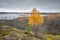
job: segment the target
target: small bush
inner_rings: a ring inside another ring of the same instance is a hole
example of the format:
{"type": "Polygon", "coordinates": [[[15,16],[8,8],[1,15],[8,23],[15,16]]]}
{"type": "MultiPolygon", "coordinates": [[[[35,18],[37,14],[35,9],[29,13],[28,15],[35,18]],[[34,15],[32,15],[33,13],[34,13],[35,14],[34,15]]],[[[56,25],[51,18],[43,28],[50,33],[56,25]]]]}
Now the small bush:
{"type": "Polygon", "coordinates": [[[45,23],[47,24],[46,27],[46,31],[51,34],[59,34],[60,32],[60,17],[57,17],[52,20],[53,19],[51,19],[45,23]]]}
{"type": "Polygon", "coordinates": [[[1,21],[0,22],[0,29],[4,28],[2,27],[3,25],[1,21]]]}

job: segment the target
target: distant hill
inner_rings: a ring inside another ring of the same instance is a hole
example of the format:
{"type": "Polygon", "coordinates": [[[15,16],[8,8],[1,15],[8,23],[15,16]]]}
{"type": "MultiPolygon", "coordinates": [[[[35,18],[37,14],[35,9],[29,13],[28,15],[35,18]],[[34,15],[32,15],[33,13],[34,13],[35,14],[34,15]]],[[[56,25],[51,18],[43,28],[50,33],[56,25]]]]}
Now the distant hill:
{"type": "MultiPolygon", "coordinates": [[[[1,16],[0,17],[0,20],[12,20],[19,17],[27,17],[31,14],[28,12],[0,12],[0,15],[3,15],[1,16]]],[[[60,13],[40,13],[45,16],[48,15],[53,15],[60,14],[60,13]]]]}
{"type": "MultiPolygon", "coordinates": [[[[30,12],[0,12],[0,14],[30,14],[30,12]]],[[[60,13],[40,13],[43,15],[47,14],[45,15],[49,14],[47,15],[52,14],[60,14],[60,13]]]]}

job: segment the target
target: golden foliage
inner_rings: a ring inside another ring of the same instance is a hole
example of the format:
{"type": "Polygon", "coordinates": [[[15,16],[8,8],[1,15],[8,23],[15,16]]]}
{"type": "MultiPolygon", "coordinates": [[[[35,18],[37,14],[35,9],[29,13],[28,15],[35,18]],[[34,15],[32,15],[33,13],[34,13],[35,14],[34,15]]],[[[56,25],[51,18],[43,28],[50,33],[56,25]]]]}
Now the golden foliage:
{"type": "Polygon", "coordinates": [[[44,18],[40,15],[42,14],[34,8],[33,9],[30,16],[29,17],[29,24],[32,25],[38,25],[39,23],[41,26],[44,22],[44,18]]]}
{"type": "Polygon", "coordinates": [[[46,40],[60,40],[60,35],[47,35],[46,38],[46,40]]]}
{"type": "Polygon", "coordinates": [[[55,18],[55,15],[47,15],[47,20],[50,20],[55,18]]]}
{"type": "Polygon", "coordinates": [[[55,15],[59,17],[60,17],[60,14],[55,15]]]}
{"type": "Polygon", "coordinates": [[[53,40],[55,39],[51,37],[47,37],[47,40],[53,40]]]}
{"type": "Polygon", "coordinates": [[[9,34],[9,31],[7,30],[1,30],[0,35],[0,36],[4,36],[9,34]]]}
{"type": "Polygon", "coordinates": [[[54,18],[60,17],[60,14],[51,14],[53,15],[49,15],[45,16],[47,17],[47,20],[56,19],[54,18]]]}
{"type": "Polygon", "coordinates": [[[53,38],[47,38],[47,40],[53,40],[53,38]]]}
{"type": "Polygon", "coordinates": [[[32,31],[30,31],[30,34],[33,36],[36,34],[32,31]]]}

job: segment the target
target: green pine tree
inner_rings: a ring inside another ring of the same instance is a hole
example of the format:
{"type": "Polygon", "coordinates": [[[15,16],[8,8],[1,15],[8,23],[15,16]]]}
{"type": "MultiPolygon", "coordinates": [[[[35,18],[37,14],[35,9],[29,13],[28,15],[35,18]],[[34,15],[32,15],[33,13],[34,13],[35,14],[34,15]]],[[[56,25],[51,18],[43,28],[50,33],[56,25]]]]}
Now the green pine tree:
{"type": "Polygon", "coordinates": [[[27,23],[26,28],[25,30],[29,32],[32,31],[31,26],[28,24],[27,23]]]}
{"type": "Polygon", "coordinates": [[[0,29],[4,28],[2,27],[3,25],[1,21],[0,22],[0,29]]]}

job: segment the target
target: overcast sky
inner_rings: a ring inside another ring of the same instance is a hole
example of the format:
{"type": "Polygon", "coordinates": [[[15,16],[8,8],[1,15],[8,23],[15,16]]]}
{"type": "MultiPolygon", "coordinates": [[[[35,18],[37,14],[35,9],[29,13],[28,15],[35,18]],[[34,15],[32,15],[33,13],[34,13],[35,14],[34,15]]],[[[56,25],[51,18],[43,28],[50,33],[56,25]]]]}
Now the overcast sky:
{"type": "Polygon", "coordinates": [[[0,0],[0,12],[29,12],[33,9],[31,8],[37,8],[39,11],[44,12],[60,12],[60,7],[59,3],[60,5],[60,0],[0,0]]]}

